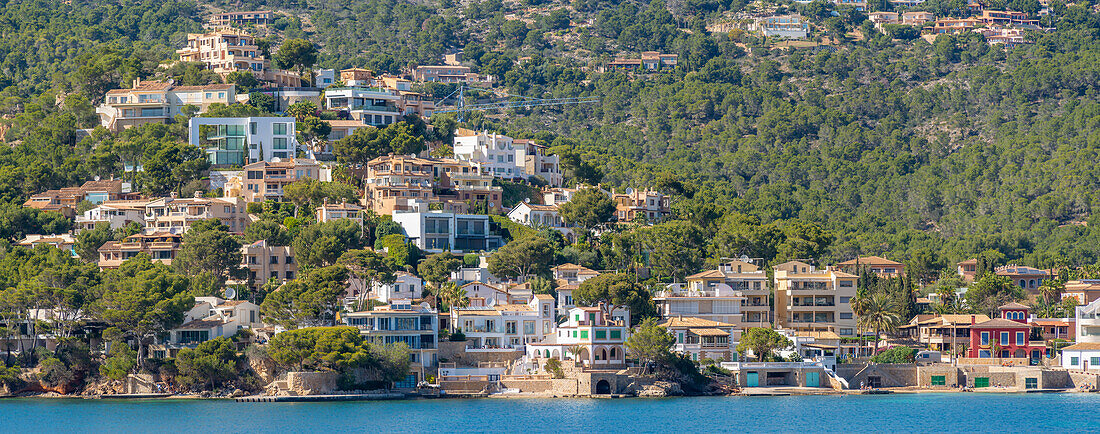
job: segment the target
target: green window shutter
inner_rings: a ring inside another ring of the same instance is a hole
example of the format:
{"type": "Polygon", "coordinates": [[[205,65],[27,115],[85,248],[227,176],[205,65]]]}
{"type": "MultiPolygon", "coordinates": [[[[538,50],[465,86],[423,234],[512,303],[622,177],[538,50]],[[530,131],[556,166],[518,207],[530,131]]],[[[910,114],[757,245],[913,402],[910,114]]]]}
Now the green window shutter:
{"type": "Polygon", "coordinates": [[[611,330],[610,333],[610,338],[613,339],[621,339],[622,337],[621,330],[611,330]]]}
{"type": "Polygon", "coordinates": [[[598,339],[606,339],[607,337],[607,331],[605,330],[596,330],[595,333],[595,338],[598,339]]]}
{"type": "Polygon", "coordinates": [[[588,332],[587,330],[584,330],[580,331],[580,338],[583,339],[587,339],[588,337],[588,332]]]}
{"type": "Polygon", "coordinates": [[[934,386],[945,386],[946,384],[946,377],[944,376],[932,376],[931,379],[931,385],[934,386]]]}

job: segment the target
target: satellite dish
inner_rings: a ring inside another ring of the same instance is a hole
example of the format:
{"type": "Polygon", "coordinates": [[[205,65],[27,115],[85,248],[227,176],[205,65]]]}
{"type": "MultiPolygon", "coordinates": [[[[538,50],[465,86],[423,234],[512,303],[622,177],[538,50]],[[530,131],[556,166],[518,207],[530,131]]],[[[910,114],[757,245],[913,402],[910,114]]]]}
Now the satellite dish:
{"type": "Polygon", "coordinates": [[[750,262],[750,258],[746,255],[745,256],[744,254],[740,256],[739,260],[746,263],[750,262]]]}
{"type": "Polygon", "coordinates": [[[495,206],[494,202],[489,202],[488,205],[489,208],[493,208],[495,206]]]}
{"type": "Polygon", "coordinates": [[[96,181],[99,181],[101,179],[100,176],[96,175],[93,179],[96,181]]]}
{"type": "Polygon", "coordinates": [[[634,189],[629,187],[628,186],[625,190],[625,193],[628,194],[632,194],[634,193],[634,189]]]}
{"type": "Polygon", "coordinates": [[[530,203],[531,201],[531,199],[529,198],[525,198],[524,201],[524,203],[530,203]]]}
{"type": "Polygon", "coordinates": [[[235,288],[229,287],[224,290],[224,297],[227,299],[235,299],[235,298],[237,294],[235,288]]]}

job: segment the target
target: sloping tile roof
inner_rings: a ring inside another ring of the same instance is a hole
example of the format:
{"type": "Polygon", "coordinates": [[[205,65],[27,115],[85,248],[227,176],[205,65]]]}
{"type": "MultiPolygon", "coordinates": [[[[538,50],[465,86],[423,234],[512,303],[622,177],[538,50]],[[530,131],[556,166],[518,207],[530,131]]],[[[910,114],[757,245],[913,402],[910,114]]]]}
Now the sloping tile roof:
{"type": "Polygon", "coordinates": [[[1031,328],[1026,324],[1001,318],[996,318],[988,321],[978,323],[973,325],[972,328],[1031,328]]]}
{"type": "Polygon", "coordinates": [[[858,264],[861,265],[887,265],[900,266],[903,264],[893,261],[877,256],[868,256],[842,262],[837,265],[844,266],[854,266],[858,264]]]}
{"type": "Polygon", "coordinates": [[[658,325],[666,328],[677,327],[733,327],[733,325],[716,321],[695,317],[670,317],[658,322],[658,325]]]}
{"type": "Polygon", "coordinates": [[[1073,345],[1063,348],[1063,350],[1100,350],[1100,343],[1078,343],[1073,345]]]}

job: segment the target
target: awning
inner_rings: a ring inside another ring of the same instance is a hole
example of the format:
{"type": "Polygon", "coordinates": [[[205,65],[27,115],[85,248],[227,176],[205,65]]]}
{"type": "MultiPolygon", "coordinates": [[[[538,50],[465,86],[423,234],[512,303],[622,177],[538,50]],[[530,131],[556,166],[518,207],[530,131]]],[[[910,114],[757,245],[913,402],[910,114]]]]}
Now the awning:
{"type": "Polygon", "coordinates": [[[700,336],[729,336],[730,334],[724,330],[712,328],[689,328],[688,331],[693,334],[700,336]]]}
{"type": "Polygon", "coordinates": [[[834,349],[838,348],[838,347],[834,345],[830,345],[814,343],[803,344],[804,347],[823,349],[834,349]]]}

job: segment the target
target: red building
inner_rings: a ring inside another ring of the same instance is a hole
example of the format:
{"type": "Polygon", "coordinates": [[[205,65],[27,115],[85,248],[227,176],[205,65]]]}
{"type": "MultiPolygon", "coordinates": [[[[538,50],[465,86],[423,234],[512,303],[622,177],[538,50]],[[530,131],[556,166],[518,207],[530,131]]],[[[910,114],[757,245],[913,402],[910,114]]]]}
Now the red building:
{"type": "Polygon", "coordinates": [[[1041,358],[1045,351],[1045,343],[1041,341],[1033,343],[1030,339],[1031,328],[1028,324],[1002,318],[997,318],[971,326],[969,357],[974,358],[1029,358],[1036,361],[1041,358]]]}
{"type": "Polygon", "coordinates": [[[1000,318],[1007,319],[1023,324],[1027,324],[1029,316],[1029,307],[1019,303],[1011,302],[1001,306],[997,309],[1000,313],[1000,318]]]}

